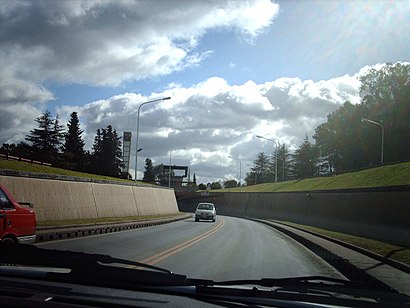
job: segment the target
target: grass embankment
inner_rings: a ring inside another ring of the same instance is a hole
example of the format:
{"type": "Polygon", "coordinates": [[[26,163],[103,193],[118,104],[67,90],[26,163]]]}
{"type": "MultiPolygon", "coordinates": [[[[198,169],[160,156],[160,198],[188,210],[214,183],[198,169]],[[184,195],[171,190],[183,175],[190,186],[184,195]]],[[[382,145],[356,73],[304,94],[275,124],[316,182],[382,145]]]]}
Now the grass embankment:
{"type": "MultiPolygon", "coordinates": [[[[120,182],[135,183],[134,181],[112,177],[106,176],[80,172],[59,168],[41,165],[28,163],[29,162],[24,162],[9,160],[0,160],[0,169],[5,169],[18,171],[38,173],[59,175],[68,176],[78,177],[82,178],[98,180],[107,180],[120,182]]],[[[138,184],[142,184],[139,181],[138,184]]]]}
{"type": "Polygon", "coordinates": [[[170,218],[181,216],[181,213],[176,214],[162,215],[138,216],[118,217],[94,218],[84,219],[62,220],[53,220],[36,222],[38,227],[44,227],[51,226],[56,227],[71,226],[86,225],[90,224],[92,225],[108,223],[114,223],[127,222],[145,220],[155,219],[170,218]]]}
{"type": "Polygon", "coordinates": [[[268,183],[228,189],[216,190],[212,190],[212,192],[282,192],[299,191],[322,190],[338,189],[359,188],[404,185],[410,185],[410,162],[396,164],[379,167],[327,177],[321,177],[275,183],[268,183]]]}
{"type": "Polygon", "coordinates": [[[318,228],[316,227],[308,226],[285,221],[286,222],[280,222],[288,225],[296,227],[310,231],[333,238],[365,249],[386,257],[406,264],[410,266],[410,248],[399,246],[378,241],[350,235],[318,228]]]}

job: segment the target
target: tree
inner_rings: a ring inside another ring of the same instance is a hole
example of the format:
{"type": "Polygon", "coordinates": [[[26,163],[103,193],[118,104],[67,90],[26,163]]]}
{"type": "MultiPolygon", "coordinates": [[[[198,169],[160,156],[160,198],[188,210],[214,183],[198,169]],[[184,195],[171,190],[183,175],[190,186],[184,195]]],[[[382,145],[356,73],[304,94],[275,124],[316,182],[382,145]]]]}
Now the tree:
{"type": "Polygon", "coordinates": [[[153,164],[151,160],[152,159],[146,158],[145,163],[145,169],[143,179],[144,182],[151,183],[155,183],[156,177],[153,164]]]}
{"type": "Polygon", "coordinates": [[[122,155],[121,146],[121,137],[118,137],[116,130],[113,130],[111,125],[109,125],[105,128],[101,129],[97,129],[97,133],[94,139],[93,151],[92,156],[92,169],[94,173],[110,176],[118,177],[121,173],[122,160],[121,159],[122,155]]]}
{"type": "Polygon", "coordinates": [[[12,153],[15,151],[16,147],[16,145],[12,143],[13,144],[3,143],[1,148],[0,149],[0,153],[8,155],[13,155],[12,153]]]}
{"type": "Polygon", "coordinates": [[[45,161],[49,161],[53,162],[57,160],[57,158],[62,140],[62,128],[58,121],[58,117],[55,119],[52,118],[51,114],[48,110],[34,120],[38,123],[38,128],[31,130],[29,135],[26,136],[26,140],[31,143],[32,153],[32,158],[45,161]]]}
{"type": "Polygon", "coordinates": [[[316,141],[316,145],[321,147],[322,157],[326,157],[331,170],[335,170],[337,172],[341,172],[361,167],[367,165],[369,160],[373,162],[377,161],[377,157],[369,149],[374,145],[369,142],[368,133],[361,120],[367,114],[362,105],[354,105],[347,101],[338,110],[327,116],[327,122],[317,127],[313,137],[316,141]]]}
{"type": "MultiPolygon", "coordinates": [[[[154,167],[155,180],[159,181],[160,185],[164,186],[168,186],[169,178],[169,168],[165,168],[163,164],[161,164],[154,167]]],[[[171,171],[171,176],[173,175],[173,171],[171,171]]]]}
{"type": "Polygon", "coordinates": [[[239,184],[236,180],[232,179],[230,180],[226,180],[223,185],[225,189],[226,188],[234,188],[238,186],[239,184]]]}
{"type": "Polygon", "coordinates": [[[213,182],[212,184],[211,182],[211,189],[216,189],[214,190],[218,189],[222,189],[222,187],[221,183],[217,182],[213,182]]]}
{"type": "Polygon", "coordinates": [[[55,120],[54,118],[53,128],[51,136],[51,143],[54,148],[57,152],[58,153],[60,153],[65,135],[64,130],[62,125],[60,125],[59,118],[58,114],[57,113],[55,120]]]}
{"type": "Polygon", "coordinates": [[[270,161],[268,156],[263,152],[259,152],[257,157],[253,164],[253,166],[250,173],[247,173],[245,180],[247,183],[247,185],[257,184],[262,183],[273,182],[274,180],[274,173],[272,173],[272,171],[270,167],[270,161]]]}
{"type": "Polygon", "coordinates": [[[293,172],[296,177],[301,178],[310,177],[316,175],[316,163],[317,157],[313,146],[309,141],[308,136],[306,136],[302,143],[301,143],[299,147],[295,152],[293,156],[292,166],[293,172]]]}
{"type": "Polygon", "coordinates": [[[198,189],[201,190],[206,190],[207,186],[203,183],[201,183],[198,185],[198,189]]]}
{"type": "MultiPolygon", "coordinates": [[[[383,125],[385,134],[384,155],[384,162],[392,162],[410,158],[410,144],[408,137],[410,129],[410,65],[398,63],[394,64],[388,63],[379,69],[371,69],[364,75],[360,77],[361,86],[360,89],[360,94],[362,98],[362,104],[366,111],[366,117],[383,125]]],[[[374,146],[368,150],[372,153],[380,153],[380,136],[381,132],[380,128],[374,127],[370,127],[367,123],[368,137],[374,146]]]]}
{"type": "Polygon", "coordinates": [[[68,131],[65,135],[65,142],[63,146],[63,154],[64,160],[66,165],[74,167],[73,169],[82,171],[84,168],[84,153],[85,155],[84,147],[85,143],[82,137],[83,130],[80,129],[78,115],[77,117],[77,112],[72,112],[70,115],[70,119],[67,125],[68,131]]]}
{"type": "Polygon", "coordinates": [[[2,147],[0,148],[0,152],[4,154],[6,154],[17,157],[21,157],[25,158],[32,157],[32,147],[28,144],[24,142],[21,142],[16,145],[15,144],[11,144],[3,143],[2,147]]]}
{"type": "Polygon", "coordinates": [[[269,168],[271,173],[275,175],[276,165],[276,155],[277,157],[277,171],[278,173],[277,178],[279,182],[287,179],[289,175],[290,159],[290,154],[285,144],[279,145],[281,144],[279,144],[272,154],[271,158],[269,162],[269,168]]]}

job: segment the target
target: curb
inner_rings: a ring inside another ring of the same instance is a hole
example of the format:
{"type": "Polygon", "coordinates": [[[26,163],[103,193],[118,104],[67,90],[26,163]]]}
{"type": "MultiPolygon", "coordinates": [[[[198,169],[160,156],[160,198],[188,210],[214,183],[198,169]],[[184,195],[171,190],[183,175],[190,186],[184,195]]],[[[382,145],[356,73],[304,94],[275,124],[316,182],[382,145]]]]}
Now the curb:
{"type": "Polygon", "coordinates": [[[45,227],[39,228],[36,232],[36,243],[58,240],[65,239],[75,238],[93,235],[110,233],[147,227],[151,226],[155,226],[178,221],[187,219],[193,216],[190,214],[186,213],[178,217],[159,219],[136,221],[124,223],[119,222],[107,224],[87,225],[83,225],[72,227],[45,227]]]}
{"type": "MultiPolygon", "coordinates": [[[[279,226],[276,222],[248,217],[241,217],[251,220],[259,222],[274,228],[295,240],[306,247],[324,260],[335,268],[347,278],[350,280],[357,281],[374,286],[374,287],[399,293],[398,291],[386,283],[367,273],[348,261],[348,260],[338,255],[322,246],[291,231],[285,228],[285,226],[279,226]]],[[[293,227],[285,225],[289,228],[293,228],[293,227]]],[[[305,230],[298,230],[301,231],[305,230]]]]}
{"type": "Polygon", "coordinates": [[[391,259],[379,254],[361,247],[348,243],[341,240],[317,233],[313,231],[307,230],[301,227],[298,227],[287,224],[280,221],[272,220],[266,220],[272,222],[302,231],[310,234],[324,239],[345,247],[360,253],[384,263],[396,268],[406,273],[410,274],[410,266],[397,260],[391,259]]]}

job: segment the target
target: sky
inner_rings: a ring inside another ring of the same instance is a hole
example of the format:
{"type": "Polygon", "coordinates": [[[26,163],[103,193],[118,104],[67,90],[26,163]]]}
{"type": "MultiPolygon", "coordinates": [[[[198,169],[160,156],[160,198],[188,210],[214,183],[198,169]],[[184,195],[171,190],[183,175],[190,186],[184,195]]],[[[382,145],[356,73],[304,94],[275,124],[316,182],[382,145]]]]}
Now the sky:
{"type": "Polygon", "coordinates": [[[198,183],[244,178],[259,151],[272,154],[275,143],[255,137],[259,135],[287,145],[291,149],[295,149],[306,135],[311,138],[316,127],[325,121],[328,114],[334,112],[347,100],[355,104],[360,103],[358,78],[371,67],[380,68],[384,63],[408,62],[410,58],[410,1],[366,0],[321,1],[305,0],[271,1],[267,0],[239,1],[210,1],[168,0],[139,1],[97,0],[50,0],[22,1],[0,0],[0,143],[19,143],[36,125],[34,119],[48,110],[65,125],[71,112],[77,111],[87,150],[91,149],[96,130],[111,125],[121,136],[124,131],[133,132],[130,174],[134,175],[137,116],[138,106],[144,102],[170,96],[170,100],[147,104],[141,107],[139,136],[138,179],[142,179],[145,159],[150,157],[155,165],[169,163],[170,153],[172,164],[190,166],[191,177],[195,173],[198,183]]]}

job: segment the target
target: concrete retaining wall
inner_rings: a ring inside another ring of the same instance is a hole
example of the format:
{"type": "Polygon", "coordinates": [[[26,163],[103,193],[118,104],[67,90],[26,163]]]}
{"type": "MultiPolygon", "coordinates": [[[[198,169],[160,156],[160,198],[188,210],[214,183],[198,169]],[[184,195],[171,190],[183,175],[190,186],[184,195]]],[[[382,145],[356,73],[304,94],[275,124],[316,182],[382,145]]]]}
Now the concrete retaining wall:
{"type": "Polygon", "coordinates": [[[175,197],[173,190],[167,189],[148,187],[92,183],[42,179],[7,176],[0,176],[0,182],[6,186],[8,190],[12,193],[16,200],[29,202],[33,203],[35,208],[37,221],[75,219],[105,217],[115,217],[138,216],[166,214],[174,214],[179,212],[175,197]]]}
{"type": "Polygon", "coordinates": [[[252,217],[266,219],[272,219],[293,222],[364,237],[404,245],[410,248],[410,188],[386,189],[388,190],[362,189],[343,191],[300,192],[278,193],[212,193],[208,196],[203,196],[188,200],[177,201],[181,211],[193,210],[197,202],[204,201],[214,202],[220,214],[252,217]]]}

